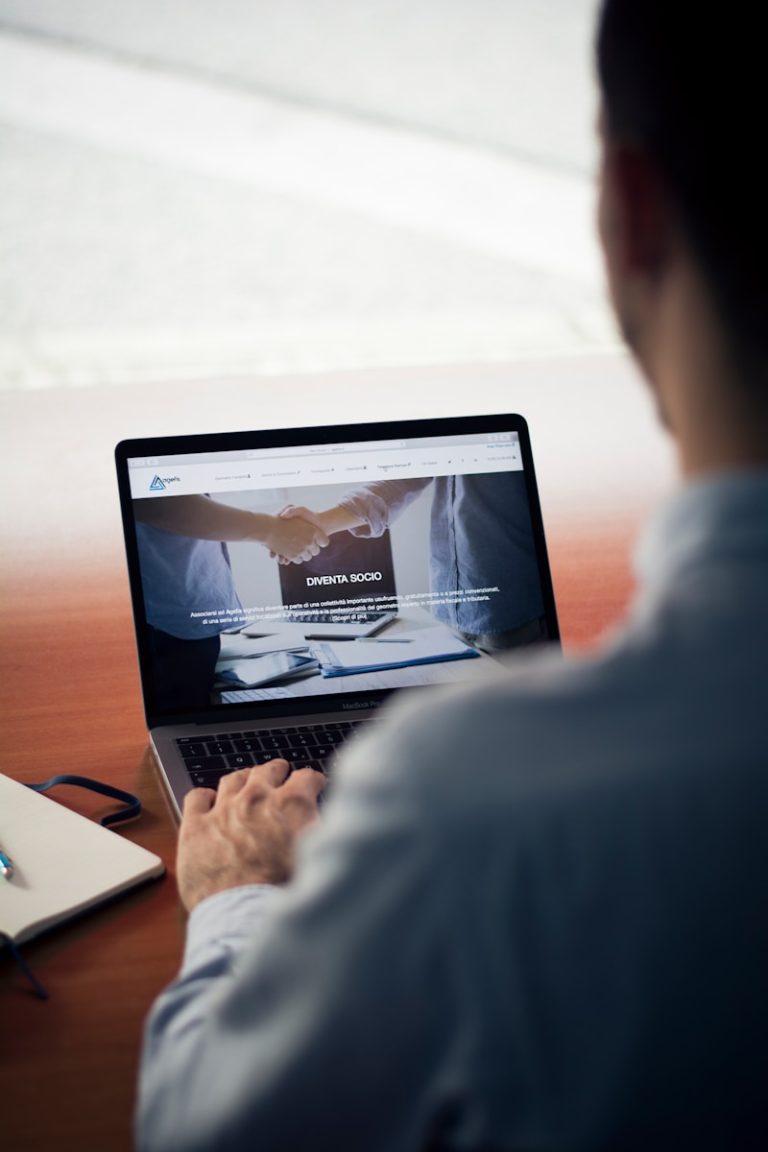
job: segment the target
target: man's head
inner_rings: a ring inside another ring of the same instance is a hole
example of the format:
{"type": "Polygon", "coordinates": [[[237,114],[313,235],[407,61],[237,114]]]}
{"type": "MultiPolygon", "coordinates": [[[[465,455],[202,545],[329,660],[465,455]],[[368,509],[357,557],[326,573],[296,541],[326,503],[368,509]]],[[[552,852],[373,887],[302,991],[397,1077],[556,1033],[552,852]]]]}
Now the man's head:
{"type": "Polygon", "coordinates": [[[614,302],[626,337],[650,377],[654,381],[652,318],[654,276],[661,289],[669,258],[683,250],[700,279],[736,376],[765,388],[768,357],[768,186],[761,155],[765,112],[763,46],[755,6],[738,0],[724,8],[690,0],[605,0],[598,25],[597,54],[604,153],[600,220],[614,302]]]}

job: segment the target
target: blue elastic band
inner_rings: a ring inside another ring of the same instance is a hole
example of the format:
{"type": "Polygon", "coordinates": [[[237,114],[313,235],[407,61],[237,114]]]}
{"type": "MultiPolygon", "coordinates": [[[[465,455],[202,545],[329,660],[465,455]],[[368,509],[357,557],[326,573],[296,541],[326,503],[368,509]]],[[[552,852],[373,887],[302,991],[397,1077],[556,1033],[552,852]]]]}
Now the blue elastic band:
{"type": "Polygon", "coordinates": [[[105,827],[137,817],[141,812],[141,803],[138,797],[130,793],[93,779],[77,775],[61,774],[41,783],[27,785],[33,790],[41,793],[46,792],[59,785],[68,785],[79,786],[124,803],[127,808],[108,814],[101,819],[100,824],[105,827]]]}

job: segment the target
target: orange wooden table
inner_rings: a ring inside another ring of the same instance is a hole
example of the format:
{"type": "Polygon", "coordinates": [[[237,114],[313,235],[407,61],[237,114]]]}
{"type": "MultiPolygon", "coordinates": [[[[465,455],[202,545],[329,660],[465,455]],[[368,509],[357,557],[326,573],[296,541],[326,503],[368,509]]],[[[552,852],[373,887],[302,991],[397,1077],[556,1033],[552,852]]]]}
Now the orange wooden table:
{"type": "MultiPolygon", "coordinates": [[[[54,393],[7,394],[0,401],[3,418],[0,636],[2,750],[0,770],[24,782],[41,781],[58,772],[73,771],[109,781],[141,796],[145,812],[121,833],[161,855],[169,869],[166,878],[25,946],[25,957],[50,993],[49,1002],[38,1001],[6,954],[0,960],[0,1142],[10,1150],[123,1150],[132,1147],[131,1125],[142,1022],[156,993],[175,975],[184,931],[173,879],[175,830],[148,751],[141,706],[112,460],[114,442],[131,435],[289,424],[300,409],[307,423],[369,418],[372,398],[389,389],[388,416],[417,416],[463,412],[462,393],[472,372],[474,410],[501,411],[539,409],[539,477],[565,648],[586,645],[621,615],[630,594],[629,542],[658,484],[649,480],[667,468],[649,423],[641,429],[655,463],[647,485],[617,512],[586,495],[574,513],[573,486],[546,463],[573,450],[572,477],[583,450],[563,434],[573,377],[586,371],[584,363],[546,375],[525,366],[420,371],[406,375],[377,373],[277,382],[267,380],[124,390],[87,389],[54,393]],[[506,394],[516,379],[514,400],[506,394]]],[[[101,815],[110,802],[59,788],[57,798],[90,815],[101,815]]],[[[608,391],[627,374],[623,365],[594,365],[588,378],[608,391]]],[[[586,400],[605,416],[602,392],[586,400]]]]}

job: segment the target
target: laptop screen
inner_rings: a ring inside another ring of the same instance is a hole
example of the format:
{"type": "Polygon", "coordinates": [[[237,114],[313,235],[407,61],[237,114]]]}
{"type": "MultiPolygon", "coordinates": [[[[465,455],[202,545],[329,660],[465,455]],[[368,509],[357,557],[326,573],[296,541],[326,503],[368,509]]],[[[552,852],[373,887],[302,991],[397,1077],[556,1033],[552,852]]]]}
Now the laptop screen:
{"type": "Polygon", "coordinates": [[[465,419],[125,442],[116,451],[146,708],[154,718],[248,705],[390,690],[476,678],[510,649],[557,639],[558,632],[527,432],[519,416],[465,419]]]}

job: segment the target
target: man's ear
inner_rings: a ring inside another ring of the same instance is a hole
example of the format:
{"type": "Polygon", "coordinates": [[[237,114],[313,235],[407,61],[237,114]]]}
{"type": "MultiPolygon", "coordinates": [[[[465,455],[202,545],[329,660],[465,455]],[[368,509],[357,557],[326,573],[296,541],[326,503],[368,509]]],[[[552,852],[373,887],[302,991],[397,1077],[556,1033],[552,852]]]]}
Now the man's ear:
{"type": "Polygon", "coordinates": [[[658,168],[646,150],[635,143],[603,137],[599,210],[599,228],[608,263],[614,273],[624,277],[655,277],[665,262],[669,250],[670,234],[669,202],[658,168]]]}

